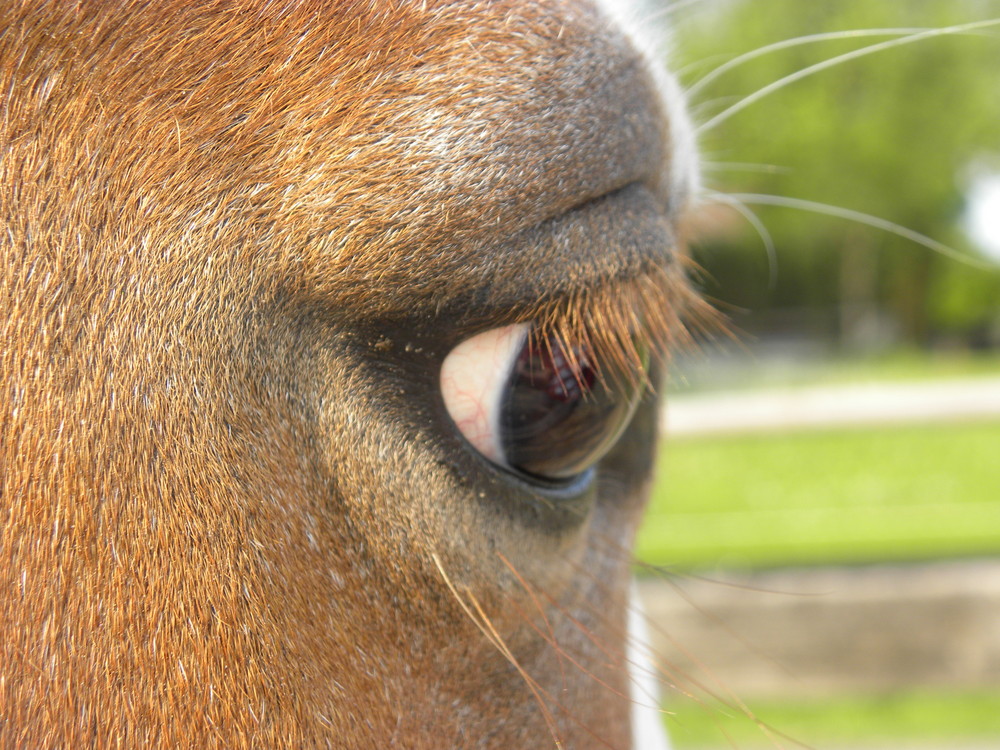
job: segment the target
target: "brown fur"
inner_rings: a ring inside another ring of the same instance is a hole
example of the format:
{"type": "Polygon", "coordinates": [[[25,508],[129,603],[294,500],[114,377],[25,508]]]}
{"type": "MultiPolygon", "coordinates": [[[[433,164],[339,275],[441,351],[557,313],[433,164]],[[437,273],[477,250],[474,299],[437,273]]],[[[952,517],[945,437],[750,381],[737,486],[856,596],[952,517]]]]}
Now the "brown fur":
{"type": "Polygon", "coordinates": [[[0,9],[0,633],[0,746],[471,747],[628,746],[628,700],[622,653],[629,547],[648,471],[655,422],[651,400],[599,471],[594,488],[563,503],[472,456],[444,415],[435,379],[443,354],[470,333],[515,320],[537,319],[569,338],[588,335],[607,356],[626,357],[636,329],[664,344],[676,335],[685,286],[671,254],[674,226],[686,197],[668,192],[669,128],[641,61],[594,10],[574,0],[262,2],[15,2],[0,9]],[[483,615],[497,639],[486,638],[467,611],[483,615]]]}

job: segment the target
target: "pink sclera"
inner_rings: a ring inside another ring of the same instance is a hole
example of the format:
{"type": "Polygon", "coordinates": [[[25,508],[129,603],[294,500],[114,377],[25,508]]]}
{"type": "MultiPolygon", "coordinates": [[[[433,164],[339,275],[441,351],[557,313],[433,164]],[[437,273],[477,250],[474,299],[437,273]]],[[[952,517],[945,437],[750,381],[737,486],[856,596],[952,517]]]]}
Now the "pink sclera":
{"type": "Polygon", "coordinates": [[[499,426],[501,402],[504,386],[509,378],[513,362],[523,347],[530,325],[523,323],[489,330],[464,341],[448,354],[442,365],[440,380],[442,394],[446,409],[461,433],[478,452],[491,461],[503,465],[505,461],[499,426]]]}

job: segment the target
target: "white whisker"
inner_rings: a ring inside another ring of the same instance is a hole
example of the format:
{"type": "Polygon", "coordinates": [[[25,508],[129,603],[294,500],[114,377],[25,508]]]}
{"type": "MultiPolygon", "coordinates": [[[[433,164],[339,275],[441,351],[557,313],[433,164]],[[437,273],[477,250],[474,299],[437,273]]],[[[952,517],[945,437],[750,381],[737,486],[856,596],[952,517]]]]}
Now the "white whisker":
{"type": "Polygon", "coordinates": [[[984,270],[992,268],[989,263],[959,251],[932,238],[891,221],[855,210],[814,201],[766,194],[735,194],[728,194],[728,198],[747,204],[780,206],[844,219],[885,231],[910,241],[949,258],[973,267],[984,270]]]}
{"type": "Polygon", "coordinates": [[[772,235],[763,222],[740,198],[734,195],[708,190],[707,195],[716,202],[724,204],[741,214],[756,231],[764,245],[767,255],[769,272],[768,281],[768,289],[773,291],[777,283],[777,254],[772,235]]]}
{"type": "Polygon", "coordinates": [[[992,27],[1000,26],[1000,19],[991,19],[929,30],[863,47],[828,59],[806,67],[772,82],[738,101],[696,128],[696,133],[701,134],[712,130],[749,106],[793,83],[840,64],[886,50],[934,37],[966,33],[992,27]]]}
{"type": "Polygon", "coordinates": [[[547,694],[521,665],[496,629],[471,592],[465,591],[468,601],[462,595],[445,570],[438,555],[434,552],[431,557],[449,590],[462,610],[486,638],[519,673],[539,706],[556,748],[563,748],[563,742],[559,735],[556,720],[545,699],[547,694]]]}
{"type": "Polygon", "coordinates": [[[763,46],[740,55],[720,65],[687,88],[686,92],[689,97],[695,98],[705,89],[728,72],[742,65],[771,53],[810,44],[847,39],[855,39],[876,36],[907,36],[937,30],[924,27],[906,28],[862,29],[820,33],[795,37],[763,46]]]}

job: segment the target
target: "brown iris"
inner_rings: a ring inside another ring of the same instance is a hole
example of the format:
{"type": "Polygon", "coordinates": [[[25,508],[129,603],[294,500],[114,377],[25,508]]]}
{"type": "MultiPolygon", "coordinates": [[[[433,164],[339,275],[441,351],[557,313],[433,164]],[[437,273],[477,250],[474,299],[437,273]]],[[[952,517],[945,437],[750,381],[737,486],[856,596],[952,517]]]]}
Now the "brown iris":
{"type": "MultiPolygon", "coordinates": [[[[592,361],[592,355],[586,347],[567,348],[552,337],[543,340],[529,334],[517,354],[500,398],[498,426],[502,451],[507,465],[524,473],[546,479],[565,479],[581,474],[592,466],[611,449],[631,419],[642,393],[644,379],[632,373],[615,372],[611,367],[592,361]]],[[[644,365],[647,358],[643,352],[640,357],[644,365]]]]}
{"type": "Polygon", "coordinates": [[[561,482],[583,475],[609,452],[629,424],[648,381],[649,349],[644,336],[623,336],[618,346],[593,346],[593,334],[520,323],[481,332],[457,345],[442,362],[440,385],[444,405],[460,436],[484,458],[518,475],[534,480],[561,482]]]}

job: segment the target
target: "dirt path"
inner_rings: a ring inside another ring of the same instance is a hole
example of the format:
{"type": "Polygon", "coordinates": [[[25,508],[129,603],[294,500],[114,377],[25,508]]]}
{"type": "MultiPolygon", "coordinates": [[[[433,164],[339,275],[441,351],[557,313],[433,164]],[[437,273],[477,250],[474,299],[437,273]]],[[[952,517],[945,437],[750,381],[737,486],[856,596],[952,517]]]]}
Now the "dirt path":
{"type": "Polygon", "coordinates": [[[664,423],[668,435],[677,436],[879,424],[980,420],[1000,418],[1000,377],[993,376],[943,381],[798,388],[744,392],[724,392],[679,396],[666,400],[664,423]]]}

